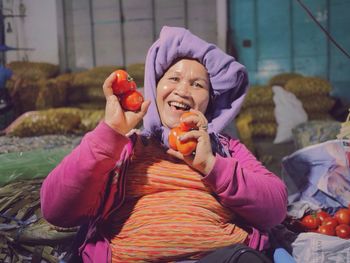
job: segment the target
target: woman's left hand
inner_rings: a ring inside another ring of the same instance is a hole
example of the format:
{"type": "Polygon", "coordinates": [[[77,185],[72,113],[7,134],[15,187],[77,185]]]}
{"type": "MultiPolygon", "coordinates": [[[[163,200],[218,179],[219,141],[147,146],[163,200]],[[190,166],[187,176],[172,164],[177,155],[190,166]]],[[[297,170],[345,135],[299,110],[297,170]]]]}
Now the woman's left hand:
{"type": "Polygon", "coordinates": [[[198,128],[198,130],[192,130],[186,133],[180,137],[180,141],[185,141],[189,139],[193,139],[197,140],[197,144],[196,149],[194,155],[184,156],[179,152],[172,149],[168,149],[167,153],[175,157],[183,160],[189,165],[200,172],[205,175],[209,174],[213,167],[215,162],[215,157],[212,152],[212,149],[209,135],[207,129],[208,122],[205,116],[200,111],[194,110],[190,110],[197,115],[191,115],[180,121],[191,124],[191,123],[195,124],[198,128]]]}

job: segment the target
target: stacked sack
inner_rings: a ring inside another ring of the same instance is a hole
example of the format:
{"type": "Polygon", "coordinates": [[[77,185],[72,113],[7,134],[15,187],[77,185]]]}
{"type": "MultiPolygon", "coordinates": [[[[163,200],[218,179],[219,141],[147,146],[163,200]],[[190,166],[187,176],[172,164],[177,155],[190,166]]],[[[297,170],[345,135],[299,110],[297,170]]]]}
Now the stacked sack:
{"type": "Polygon", "coordinates": [[[239,135],[241,141],[254,153],[254,145],[252,141],[254,137],[272,137],[276,132],[277,127],[274,115],[274,109],[273,94],[272,87],[266,86],[251,86],[247,93],[246,97],[239,115],[236,121],[236,125],[239,135]]]}
{"type": "Polygon", "coordinates": [[[284,88],[288,91],[296,95],[297,98],[302,102],[304,110],[306,111],[309,120],[320,120],[331,119],[329,112],[332,108],[335,102],[329,95],[331,91],[331,86],[329,82],[323,79],[315,77],[300,77],[291,80],[287,82],[284,88]]]}
{"type": "Polygon", "coordinates": [[[16,75],[22,78],[33,81],[36,81],[40,79],[47,79],[52,78],[58,75],[59,73],[59,69],[58,65],[53,64],[49,63],[39,62],[30,62],[18,61],[14,61],[7,64],[7,67],[11,69],[16,75]]]}
{"type": "Polygon", "coordinates": [[[330,98],[329,94],[331,90],[331,86],[327,81],[320,78],[312,77],[305,77],[296,73],[283,73],[272,77],[266,86],[253,86],[249,89],[240,113],[236,121],[236,124],[240,138],[252,151],[253,145],[252,139],[256,137],[268,137],[272,138],[276,136],[277,128],[277,124],[274,111],[275,109],[272,87],[276,85],[283,87],[288,91],[294,94],[302,103],[304,109],[308,115],[309,120],[329,119],[330,117],[328,113],[334,104],[334,100],[330,98]]]}
{"type": "Polygon", "coordinates": [[[240,113],[239,118],[251,119],[251,128],[252,136],[272,136],[275,134],[276,126],[274,114],[274,109],[273,94],[272,87],[268,86],[252,86],[248,91],[240,113]]]}
{"type": "Polygon", "coordinates": [[[93,110],[74,108],[70,108],[54,108],[45,110],[29,111],[20,116],[5,129],[5,135],[12,136],[25,137],[53,134],[83,134],[95,128],[104,116],[104,110],[93,110]]]}
{"type": "Polygon", "coordinates": [[[59,74],[59,66],[50,63],[36,62],[21,62],[15,61],[8,64],[7,67],[13,71],[15,80],[10,80],[6,83],[15,106],[16,115],[29,111],[39,109],[62,106],[65,102],[67,83],[55,79],[59,74]]]}

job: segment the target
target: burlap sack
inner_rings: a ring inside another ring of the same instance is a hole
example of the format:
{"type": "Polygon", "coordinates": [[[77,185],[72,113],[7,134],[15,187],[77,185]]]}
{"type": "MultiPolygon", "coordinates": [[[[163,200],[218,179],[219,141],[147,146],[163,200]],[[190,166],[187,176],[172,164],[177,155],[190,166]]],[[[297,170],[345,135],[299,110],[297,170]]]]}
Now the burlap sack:
{"type": "Polygon", "coordinates": [[[318,95],[316,96],[325,95],[329,95],[330,91],[331,91],[331,87],[330,83],[326,80],[316,77],[301,77],[297,78],[294,78],[288,81],[285,86],[284,88],[288,91],[293,93],[294,94],[299,98],[308,97],[318,95]]]}
{"type": "Polygon", "coordinates": [[[32,81],[36,81],[40,79],[46,79],[56,77],[59,73],[59,66],[54,64],[41,62],[30,62],[15,61],[11,62],[7,65],[14,73],[17,77],[23,78],[32,81]]]}
{"type": "Polygon", "coordinates": [[[296,73],[282,73],[277,75],[276,75],[270,79],[268,83],[270,87],[271,86],[276,85],[284,87],[288,81],[295,78],[302,77],[303,75],[296,73]]]}
{"type": "Polygon", "coordinates": [[[335,100],[330,97],[331,96],[325,95],[317,95],[313,96],[301,97],[300,100],[301,101],[306,112],[311,115],[311,114],[318,113],[327,113],[331,110],[335,103],[335,100]]]}
{"type": "Polygon", "coordinates": [[[75,108],[56,108],[52,109],[26,112],[19,117],[5,129],[5,134],[11,136],[25,137],[52,134],[83,134],[95,128],[99,122],[103,119],[104,114],[104,110],[86,110],[75,108]]]}
{"type": "Polygon", "coordinates": [[[249,114],[254,122],[275,122],[274,106],[272,105],[265,105],[267,106],[261,105],[257,105],[259,106],[254,106],[242,109],[240,113],[241,114],[246,115],[244,114],[249,114]]]}
{"type": "Polygon", "coordinates": [[[272,106],[274,105],[273,98],[273,92],[271,87],[269,86],[251,86],[248,91],[243,104],[241,109],[243,109],[254,106],[258,106],[267,105],[272,106]]]}
{"type": "Polygon", "coordinates": [[[49,79],[47,80],[43,79],[38,81],[37,84],[39,86],[39,90],[35,105],[36,105],[36,109],[46,109],[51,108],[62,107],[66,105],[66,101],[67,91],[69,86],[69,82],[56,78],[54,79],[49,79]]]}

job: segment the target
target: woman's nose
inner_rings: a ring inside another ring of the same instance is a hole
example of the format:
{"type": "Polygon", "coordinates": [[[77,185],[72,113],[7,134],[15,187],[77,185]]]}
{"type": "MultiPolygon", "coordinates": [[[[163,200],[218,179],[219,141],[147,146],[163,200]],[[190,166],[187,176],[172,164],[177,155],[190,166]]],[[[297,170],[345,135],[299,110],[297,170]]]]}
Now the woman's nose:
{"type": "Polygon", "coordinates": [[[184,82],[179,82],[177,86],[176,87],[175,92],[180,96],[190,96],[190,85],[184,82]]]}

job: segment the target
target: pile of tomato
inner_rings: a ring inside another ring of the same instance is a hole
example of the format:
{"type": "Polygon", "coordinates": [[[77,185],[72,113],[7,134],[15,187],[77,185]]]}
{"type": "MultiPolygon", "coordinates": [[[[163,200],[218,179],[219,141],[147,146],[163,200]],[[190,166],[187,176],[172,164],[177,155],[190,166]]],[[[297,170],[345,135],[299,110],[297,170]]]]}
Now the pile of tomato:
{"type": "Polygon", "coordinates": [[[144,99],[141,93],[136,90],[137,86],[135,82],[127,72],[123,70],[116,70],[115,73],[116,77],[112,84],[112,88],[113,92],[119,99],[124,110],[131,111],[136,111],[140,110],[142,104],[144,100],[144,99]]]}
{"type": "Polygon", "coordinates": [[[327,235],[333,236],[337,236],[344,239],[350,239],[350,204],[348,208],[341,208],[335,212],[333,216],[323,210],[316,211],[306,215],[300,220],[300,222],[304,229],[309,232],[315,232],[327,235]]]}

